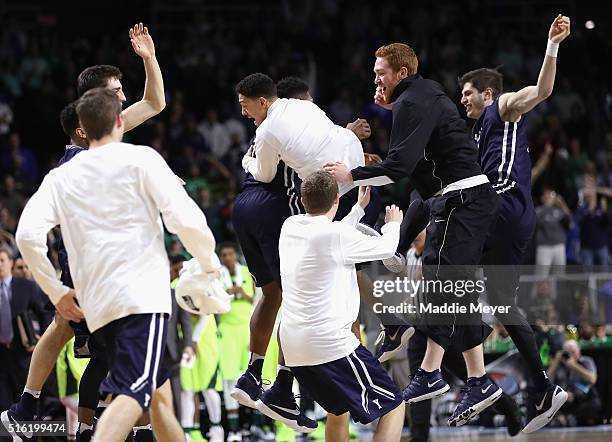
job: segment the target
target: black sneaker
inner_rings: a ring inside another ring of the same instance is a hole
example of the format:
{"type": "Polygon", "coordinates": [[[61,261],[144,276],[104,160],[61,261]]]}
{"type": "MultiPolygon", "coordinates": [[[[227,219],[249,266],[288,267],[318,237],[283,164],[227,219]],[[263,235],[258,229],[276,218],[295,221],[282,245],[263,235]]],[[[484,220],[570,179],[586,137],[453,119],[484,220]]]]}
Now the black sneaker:
{"type": "Polygon", "coordinates": [[[528,403],[527,425],[523,428],[522,432],[528,434],[534,432],[548,424],[552,420],[554,416],[567,400],[568,394],[558,385],[551,384],[544,391],[537,393],[531,394],[528,403]]]}
{"type": "Polygon", "coordinates": [[[306,433],[310,433],[317,429],[317,422],[307,417],[299,408],[292,393],[286,393],[274,385],[263,393],[261,397],[256,403],[256,408],[264,415],[281,422],[297,432],[306,433]]]}
{"type": "Polygon", "coordinates": [[[379,336],[376,341],[375,345],[378,345],[382,340],[382,345],[377,349],[376,357],[380,363],[387,361],[400,352],[406,350],[409,341],[415,332],[415,328],[413,326],[405,325],[390,325],[383,328],[379,336]]]}
{"type": "Polygon", "coordinates": [[[255,409],[256,407],[256,402],[261,398],[263,391],[263,384],[261,379],[259,379],[249,371],[246,371],[238,380],[235,386],[230,393],[230,396],[244,406],[255,409]]]}
{"type": "Polygon", "coordinates": [[[409,385],[403,390],[402,395],[405,402],[410,403],[418,402],[434,398],[446,393],[451,387],[445,382],[439,369],[432,372],[427,372],[419,368],[413,377],[409,385]]]}
{"type": "Polygon", "coordinates": [[[6,430],[12,437],[12,442],[34,441],[34,434],[30,431],[18,431],[17,427],[27,427],[25,424],[34,420],[34,416],[29,412],[19,403],[14,403],[9,409],[2,412],[0,416],[0,419],[6,430]]]}
{"type": "Polygon", "coordinates": [[[522,423],[522,417],[516,401],[512,397],[505,393],[504,392],[491,408],[498,414],[504,415],[508,434],[512,437],[517,435],[521,431],[522,423]]]}
{"type": "Polygon", "coordinates": [[[479,414],[498,400],[501,396],[503,391],[486,376],[483,381],[476,378],[469,378],[467,383],[461,390],[461,399],[448,421],[450,426],[460,426],[465,424],[471,419],[479,414]]]}

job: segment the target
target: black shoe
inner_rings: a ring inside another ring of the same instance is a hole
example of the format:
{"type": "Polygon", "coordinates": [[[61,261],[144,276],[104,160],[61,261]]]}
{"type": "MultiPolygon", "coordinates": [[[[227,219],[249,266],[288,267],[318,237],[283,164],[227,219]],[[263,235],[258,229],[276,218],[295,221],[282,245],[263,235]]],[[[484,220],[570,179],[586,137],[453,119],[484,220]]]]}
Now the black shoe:
{"type": "Polygon", "coordinates": [[[561,408],[568,398],[568,394],[558,385],[550,384],[548,388],[541,392],[530,395],[528,407],[527,425],[523,428],[522,432],[527,434],[534,432],[548,424],[553,418],[557,411],[561,408]]]}
{"type": "Polygon", "coordinates": [[[517,435],[521,431],[522,423],[522,417],[519,409],[514,399],[506,393],[502,393],[500,397],[491,408],[498,414],[504,415],[508,434],[512,437],[517,435]]]}
{"type": "Polygon", "coordinates": [[[381,346],[377,349],[376,358],[382,363],[387,361],[400,352],[405,351],[408,345],[408,343],[415,331],[414,326],[404,325],[393,325],[384,327],[376,341],[375,345],[378,345],[382,341],[381,346]]]}
{"type": "Polygon", "coordinates": [[[466,424],[469,420],[478,415],[487,408],[497,401],[502,394],[501,388],[491,381],[489,378],[485,377],[482,381],[476,378],[470,378],[461,390],[461,399],[448,421],[450,426],[460,426],[466,424]]]}
{"type": "Polygon", "coordinates": [[[262,379],[258,378],[249,371],[246,371],[238,380],[230,395],[234,399],[244,406],[251,408],[256,409],[256,402],[260,399],[263,392],[263,386],[262,379]]]}
{"type": "Polygon", "coordinates": [[[32,431],[27,431],[28,427],[27,423],[33,421],[34,417],[31,413],[29,413],[19,402],[14,404],[7,410],[2,412],[0,416],[0,419],[7,432],[12,436],[12,442],[34,441],[34,435],[32,431]],[[18,427],[23,427],[24,431],[19,431],[18,427]]]}

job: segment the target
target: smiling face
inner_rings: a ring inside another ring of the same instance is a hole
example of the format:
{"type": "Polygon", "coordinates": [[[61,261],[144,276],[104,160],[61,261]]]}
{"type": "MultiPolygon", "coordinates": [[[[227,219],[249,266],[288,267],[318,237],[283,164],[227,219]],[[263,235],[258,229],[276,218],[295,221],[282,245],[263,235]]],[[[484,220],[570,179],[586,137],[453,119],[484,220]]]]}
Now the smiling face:
{"type": "Polygon", "coordinates": [[[247,97],[241,94],[238,94],[238,100],[241,107],[241,114],[246,117],[254,119],[255,125],[258,126],[264,121],[267,116],[267,112],[270,105],[269,100],[263,97],[259,97],[255,98],[247,97]]]}
{"type": "Polygon", "coordinates": [[[394,90],[397,86],[408,74],[407,70],[404,66],[398,71],[394,71],[388,60],[383,57],[377,57],[375,62],[374,69],[375,78],[374,81],[377,87],[377,92],[379,92],[383,95],[385,103],[389,103],[394,90]]]}
{"type": "Polygon", "coordinates": [[[491,104],[492,100],[492,95],[490,90],[488,87],[482,94],[473,86],[471,82],[466,82],[462,89],[462,96],[461,103],[465,107],[468,118],[474,119],[478,119],[488,104],[491,104]]]}

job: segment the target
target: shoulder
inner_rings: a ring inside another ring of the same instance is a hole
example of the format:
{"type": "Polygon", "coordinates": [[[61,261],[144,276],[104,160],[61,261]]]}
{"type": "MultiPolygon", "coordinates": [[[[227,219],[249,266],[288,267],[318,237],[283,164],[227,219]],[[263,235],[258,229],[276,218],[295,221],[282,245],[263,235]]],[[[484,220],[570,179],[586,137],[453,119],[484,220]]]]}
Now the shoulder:
{"type": "Polygon", "coordinates": [[[35,291],[37,286],[35,282],[24,278],[17,277],[13,277],[12,279],[11,286],[12,284],[12,289],[17,289],[31,291],[35,291]]]}

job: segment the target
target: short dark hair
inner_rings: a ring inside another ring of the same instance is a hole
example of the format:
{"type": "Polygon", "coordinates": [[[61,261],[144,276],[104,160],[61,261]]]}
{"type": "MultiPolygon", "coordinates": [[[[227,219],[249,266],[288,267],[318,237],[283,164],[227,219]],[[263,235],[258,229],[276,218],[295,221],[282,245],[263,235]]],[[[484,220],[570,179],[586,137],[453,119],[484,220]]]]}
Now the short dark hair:
{"type": "Polygon", "coordinates": [[[312,174],[301,183],[301,192],[303,204],[305,209],[308,214],[319,215],[327,213],[332,207],[339,192],[338,185],[334,176],[324,170],[319,170],[312,174]]]}
{"type": "Polygon", "coordinates": [[[95,65],[87,68],[79,74],[77,82],[77,92],[79,97],[88,91],[95,88],[106,87],[109,79],[116,78],[121,81],[122,73],[119,68],[111,65],[95,65]]]}
{"type": "Polygon", "coordinates": [[[302,99],[309,91],[309,87],[307,83],[300,78],[291,76],[292,77],[286,77],[281,80],[277,83],[277,94],[279,98],[297,98],[302,99]]]}
{"type": "Polygon", "coordinates": [[[68,137],[72,137],[73,132],[80,126],[79,119],[77,112],[77,108],[78,100],[77,100],[70,103],[63,108],[60,114],[60,121],[62,128],[64,132],[68,137]]]}
{"type": "Polygon", "coordinates": [[[275,83],[268,75],[261,73],[255,73],[249,75],[241,80],[235,87],[235,92],[249,98],[256,98],[260,97],[269,98],[277,97],[277,88],[275,83]]]}
{"type": "Polygon", "coordinates": [[[225,241],[225,242],[220,243],[218,249],[220,253],[222,249],[231,248],[236,252],[238,251],[238,249],[235,243],[229,241],[225,241]]]}
{"type": "Polygon", "coordinates": [[[185,258],[184,256],[179,254],[177,254],[169,256],[169,260],[171,265],[175,265],[183,262],[187,260],[185,258]]]}
{"type": "Polygon", "coordinates": [[[96,88],[86,92],[78,101],[77,108],[77,113],[82,127],[89,141],[98,140],[112,132],[117,117],[121,114],[122,108],[121,103],[115,92],[105,88],[96,88]]]}
{"type": "Polygon", "coordinates": [[[485,68],[480,68],[467,72],[458,78],[459,87],[462,89],[467,82],[471,83],[474,88],[481,94],[486,88],[491,88],[493,94],[493,98],[497,98],[503,89],[503,76],[497,69],[485,68]]]}
{"type": "Polygon", "coordinates": [[[8,259],[11,261],[14,261],[14,258],[12,254],[7,248],[1,247],[0,248],[0,254],[6,254],[8,259]]]}

